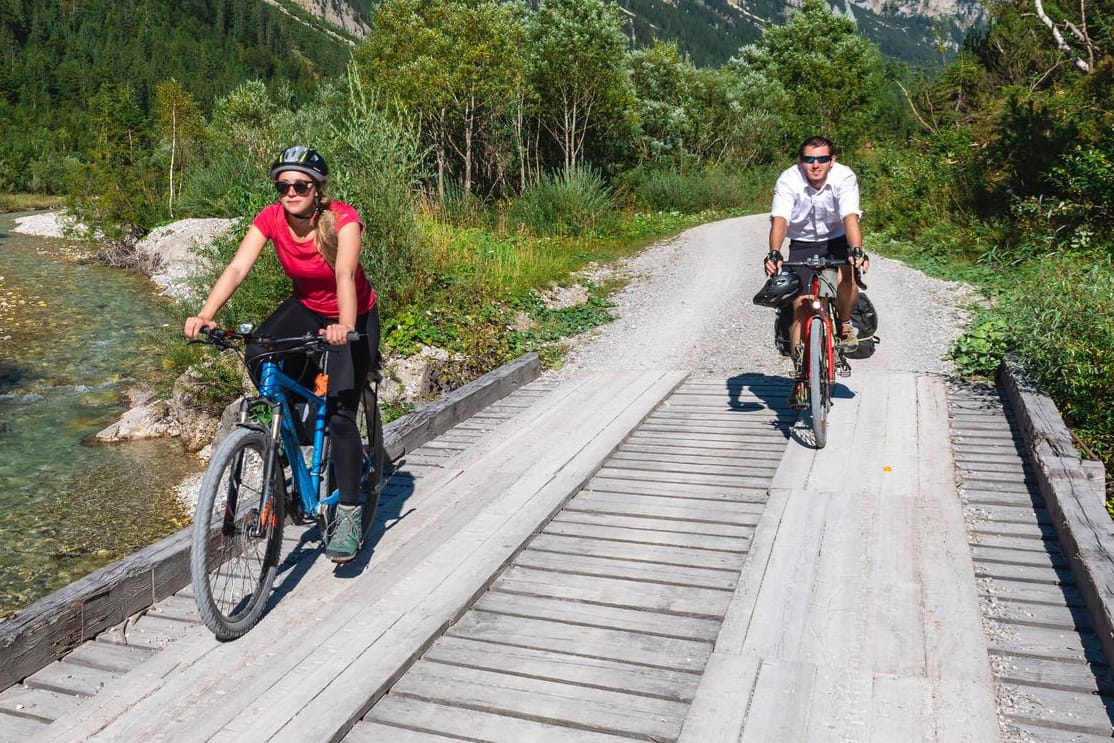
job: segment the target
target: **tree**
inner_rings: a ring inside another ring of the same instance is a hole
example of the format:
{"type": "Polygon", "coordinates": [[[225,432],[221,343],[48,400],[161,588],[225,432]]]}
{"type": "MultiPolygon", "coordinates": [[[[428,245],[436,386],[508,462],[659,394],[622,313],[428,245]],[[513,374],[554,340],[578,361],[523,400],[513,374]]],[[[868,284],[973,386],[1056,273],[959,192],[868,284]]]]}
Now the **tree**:
{"type": "Polygon", "coordinates": [[[185,153],[189,145],[202,131],[203,119],[194,100],[184,88],[174,79],[157,83],[156,90],[156,115],[159,132],[170,147],[168,202],[168,212],[173,218],[173,205],[176,194],[175,187],[175,167],[180,151],[183,162],[180,167],[184,167],[185,153]]]}
{"type": "Polygon", "coordinates": [[[869,129],[876,120],[883,81],[883,67],[880,53],[874,45],[858,33],[853,20],[833,14],[823,0],[805,0],[804,4],[783,26],[769,26],[758,43],[741,48],[739,56],[729,64],[740,74],[756,73],[778,83],[782,89],[792,93],[789,112],[791,126],[799,137],[821,132],[849,149],[869,138],[869,129]]]}
{"type": "Polygon", "coordinates": [[[375,30],[355,54],[361,73],[400,110],[418,116],[436,159],[438,195],[443,197],[452,154],[460,167],[461,184],[465,193],[472,193],[481,153],[498,153],[502,148],[496,140],[503,123],[512,122],[524,95],[522,7],[514,3],[501,3],[494,0],[435,0],[427,3],[414,0],[390,0],[379,7],[375,17],[375,30]]]}
{"type": "Polygon", "coordinates": [[[538,108],[541,122],[554,139],[562,154],[564,168],[571,171],[580,163],[588,135],[615,124],[628,113],[634,103],[634,92],[627,70],[627,41],[622,20],[616,6],[600,0],[541,0],[528,25],[529,81],[539,97],[538,108]]]}

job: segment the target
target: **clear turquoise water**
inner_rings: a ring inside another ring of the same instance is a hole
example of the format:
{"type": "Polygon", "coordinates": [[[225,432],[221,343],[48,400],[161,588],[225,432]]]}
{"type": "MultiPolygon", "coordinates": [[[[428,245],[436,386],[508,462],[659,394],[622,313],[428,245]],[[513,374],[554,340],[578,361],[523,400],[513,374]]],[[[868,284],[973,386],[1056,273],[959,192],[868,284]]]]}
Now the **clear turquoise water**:
{"type": "Polygon", "coordinates": [[[64,241],[25,236],[10,232],[11,218],[0,218],[0,545],[0,617],[180,528],[189,518],[174,498],[174,485],[200,465],[172,439],[109,446],[89,443],[88,438],[115,420],[126,408],[126,392],[131,385],[159,374],[162,359],[145,348],[154,330],[169,323],[167,308],[150,282],[129,272],[74,262],[64,241]]]}

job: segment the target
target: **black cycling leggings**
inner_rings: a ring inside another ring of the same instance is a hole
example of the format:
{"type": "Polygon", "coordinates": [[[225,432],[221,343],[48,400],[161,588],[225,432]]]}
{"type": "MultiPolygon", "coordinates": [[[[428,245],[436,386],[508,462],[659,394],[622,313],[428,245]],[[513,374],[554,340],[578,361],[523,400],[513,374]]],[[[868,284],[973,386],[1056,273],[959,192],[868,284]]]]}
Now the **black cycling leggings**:
{"type": "MultiPolygon", "coordinates": [[[[363,454],[356,416],[362,391],[365,387],[368,373],[372,368],[378,368],[378,351],[380,328],[377,304],[368,313],[357,318],[356,329],[365,336],[344,346],[329,354],[328,367],[329,378],[327,400],[328,428],[332,446],[333,466],[342,505],[358,505],[360,496],[359,491],[363,454]]],[[[289,337],[323,329],[336,319],[322,316],[308,309],[292,296],[285,301],[262,323],[257,332],[260,336],[289,337]]],[[[309,356],[292,353],[283,360],[283,372],[312,390],[319,367],[309,356]]],[[[258,356],[267,351],[258,344],[249,343],[245,350],[246,365],[253,380],[258,386],[261,366],[258,356]]]]}

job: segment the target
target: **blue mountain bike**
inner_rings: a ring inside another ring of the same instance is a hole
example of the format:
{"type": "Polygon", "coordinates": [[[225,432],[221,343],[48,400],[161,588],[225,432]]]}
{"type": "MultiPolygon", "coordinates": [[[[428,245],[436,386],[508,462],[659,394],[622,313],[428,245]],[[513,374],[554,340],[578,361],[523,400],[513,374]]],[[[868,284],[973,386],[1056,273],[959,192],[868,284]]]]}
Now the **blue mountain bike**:
{"type": "MultiPolygon", "coordinates": [[[[261,617],[279,566],[284,522],[287,517],[297,525],[316,520],[324,547],[334,527],[339,494],[334,483],[324,385],[319,374],[317,390],[311,391],[283,371],[283,357],[303,353],[316,358],[324,376],[332,347],[322,337],[310,334],[287,338],[270,338],[253,335],[247,324],[236,331],[213,329],[198,340],[243,355],[241,345],[248,341],[264,346],[258,395],[242,400],[236,428],[217,445],[204,475],[195,512],[191,562],[192,584],[201,619],[219,640],[235,639],[248,631],[261,617]]],[[[362,525],[360,549],[364,544],[374,520],[387,462],[377,401],[379,374],[373,371],[360,399],[357,419],[364,445],[363,475],[361,482],[362,525]]]]}

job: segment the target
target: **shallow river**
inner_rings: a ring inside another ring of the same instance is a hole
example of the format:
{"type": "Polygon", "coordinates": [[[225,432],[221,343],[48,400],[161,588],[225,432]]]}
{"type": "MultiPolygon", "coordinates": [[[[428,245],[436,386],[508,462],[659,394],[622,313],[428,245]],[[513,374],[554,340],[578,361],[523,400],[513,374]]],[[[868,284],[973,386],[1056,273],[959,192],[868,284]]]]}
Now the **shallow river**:
{"type": "Polygon", "coordinates": [[[199,468],[198,460],[172,439],[119,445],[91,445],[87,440],[126,410],[126,391],[135,382],[152,378],[161,369],[161,358],[144,347],[153,331],[170,323],[168,310],[151,282],[128,272],[78,263],[68,257],[67,242],[12,233],[12,215],[0,216],[0,545],[0,617],[182,527],[190,517],[175,500],[174,487],[183,477],[199,468]]]}

